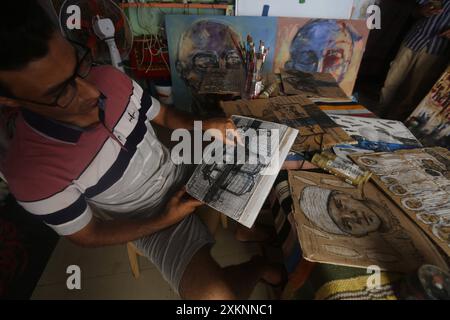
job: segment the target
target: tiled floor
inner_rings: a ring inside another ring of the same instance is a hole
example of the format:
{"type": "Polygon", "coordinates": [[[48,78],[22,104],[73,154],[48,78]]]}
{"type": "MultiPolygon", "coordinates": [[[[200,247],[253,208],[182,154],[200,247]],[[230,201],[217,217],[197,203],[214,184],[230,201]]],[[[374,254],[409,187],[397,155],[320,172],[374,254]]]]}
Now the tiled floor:
{"type": "MultiPolygon", "coordinates": [[[[74,245],[67,240],[61,238],[33,294],[32,299],[180,299],[177,295],[169,286],[150,262],[144,258],[140,258],[140,265],[141,275],[137,280],[133,277],[129,266],[126,245],[94,249],[81,248],[74,245]],[[81,290],[68,290],[66,284],[67,277],[66,270],[69,265],[78,265],[81,270],[81,290]]],[[[243,244],[235,240],[230,230],[219,227],[216,236],[216,243],[212,250],[213,257],[223,266],[247,261],[252,256],[259,253],[259,248],[254,244],[243,244]]],[[[273,298],[273,293],[270,287],[259,283],[249,299],[268,299],[273,298]]]]}

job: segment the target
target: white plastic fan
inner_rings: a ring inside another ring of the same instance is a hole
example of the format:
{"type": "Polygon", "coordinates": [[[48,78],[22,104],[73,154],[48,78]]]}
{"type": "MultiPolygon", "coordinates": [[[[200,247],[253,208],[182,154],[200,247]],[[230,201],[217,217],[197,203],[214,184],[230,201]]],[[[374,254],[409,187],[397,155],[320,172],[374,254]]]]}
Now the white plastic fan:
{"type": "Polygon", "coordinates": [[[59,22],[62,32],[68,40],[78,43],[90,48],[95,62],[102,64],[110,64],[124,72],[123,61],[127,59],[131,49],[133,41],[133,37],[129,22],[123,10],[115,3],[111,0],[66,0],[60,8],[59,18],[59,22]]]}

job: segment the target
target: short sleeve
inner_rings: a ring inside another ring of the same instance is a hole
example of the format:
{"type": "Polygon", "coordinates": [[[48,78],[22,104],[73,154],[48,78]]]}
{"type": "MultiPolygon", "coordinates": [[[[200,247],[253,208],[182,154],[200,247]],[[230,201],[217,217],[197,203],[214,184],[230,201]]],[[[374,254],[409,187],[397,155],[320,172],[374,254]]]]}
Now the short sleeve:
{"type": "Polygon", "coordinates": [[[133,99],[135,103],[139,104],[138,109],[146,110],[146,116],[148,120],[152,120],[159,114],[161,105],[160,106],[160,102],[149,94],[148,90],[143,90],[141,86],[137,82],[133,80],[132,82],[133,86],[133,99]]]}
{"type": "Polygon", "coordinates": [[[30,213],[36,216],[61,236],[65,236],[73,234],[83,229],[91,220],[93,216],[92,210],[86,200],[84,195],[70,185],[68,188],[45,199],[30,202],[18,201],[21,206],[30,213]]]}
{"type": "Polygon", "coordinates": [[[161,105],[159,101],[153,97],[151,97],[151,105],[147,113],[147,118],[150,120],[152,120],[159,114],[161,105]]]}

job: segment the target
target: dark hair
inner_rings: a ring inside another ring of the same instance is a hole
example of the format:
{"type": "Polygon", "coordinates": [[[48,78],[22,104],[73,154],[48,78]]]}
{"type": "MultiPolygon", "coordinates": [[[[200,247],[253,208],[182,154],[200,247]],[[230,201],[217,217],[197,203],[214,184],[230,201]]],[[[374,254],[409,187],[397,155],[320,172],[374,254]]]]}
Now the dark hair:
{"type": "Polygon", "coordinates": [[[25,67],[31,61],[44,57],[48,52],[48,43],[55,30],[55,26],[45,10],[40,5],[37,0],[23,0],[19,1],[6,1],[1,4],[0,17],[0,70],[18,70],[25,67]]]}

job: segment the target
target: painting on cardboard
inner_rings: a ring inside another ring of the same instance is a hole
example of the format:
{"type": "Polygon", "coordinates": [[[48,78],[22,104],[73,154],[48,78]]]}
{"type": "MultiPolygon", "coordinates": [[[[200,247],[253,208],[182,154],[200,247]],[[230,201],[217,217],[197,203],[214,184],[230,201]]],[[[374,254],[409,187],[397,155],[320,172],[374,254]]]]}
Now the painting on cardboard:
{"type": "Polygon", "coordinates": [[[406,124],[416,137],[426,146],[435,146],[448,147],[450,144],[450,65],[442,76],[431,90],[431,91],[407,120],[406,124]]]}
{"type": "MultiPolygon", "coordinates": [[[[177,15],[166,15],[166,27],[169,47],[170,65],[175,106],[189,111],[193,100],[201,102],[201,98],[198,94],[203,77],[210,70],[234,71],[242,68],[242,59],[235,43],[245,42],[247,35],[251,35],[257,44],[260,40],[264,41],[266,47],[274,48],[276,33],[276,17],[252,17],[177,15]]],[[[273,60],[273,52],[269,52],[264,68],[264,72],[272,72],[273,60]]]]}
{"type": "Polygon", "coordinates": [[[310,100],[301,96],[285,96],[266,99],[229,101],[221,103],[221,107],[228,116],[235,115],[242,115],[261,119],[267,121],[281,123],[299,130],[299,134],[291,150],[296,152],[315,151],[330,148],[338,144],[351,144],[356,142],[325,113],[310,100]]]}
{"type": "Polygon", "coordinates": [[[365,268],[371,265],[377,265],[384,270],[404,272],[412,272],[425,263],[433,264],[444,267],[444,261],[432,244],[414,223],[407,218],[396,205],[377,188],[375,184],[371,183],[365,184],[363,194],[356,188],[331,175],[296,171],[289,171],[289,180],[294,206],[294,215],[297,226],[298,235],[305,259],[312,261],[365,268]]]}
{"type": "Polygon", "coordinates": [[[365,20],[341,20],[298,18],[278,18],[277,41],[274,66],[274,71],[278,72],[282,69],[293,69],[305,72],[320,72],[331,73],[348,96],[353,95],[353,90],[366,45],[369,33],[365,20]]]}
{"type": "Polygon", "coordinates": [[[285,94],[291,95],[302,95],[314,101],[327,102],[351,102],[352,100],[345,94],[331,74],[327,73],[309,73],[297,70],[289,69],[291,70],[281,69],[280,71],[285,94]]]}
{"type": "Polygon", "coordinates": [[[374,173],[373,179],[386,193],[400,207],[415,221],[446,254],[450,257],[450,153],[447,149],[436,147],[430,148],[398,151],[393,153],[377,153],[365,155],[355,155],[349,156],[359,165],[374,173]]]}
{"type": "Polygon", "coordinates": [[[330,117],[350,135],[358,141],[357,147],[361,149],[371,150],[377,152],[383,152],[394,151],[402,149],[413,149],[422,147],[421,143],[417,140],[414,136],[402,122],[398,121],[382,119],[357,117],[341,115],[330,115],[330,117]]]}

